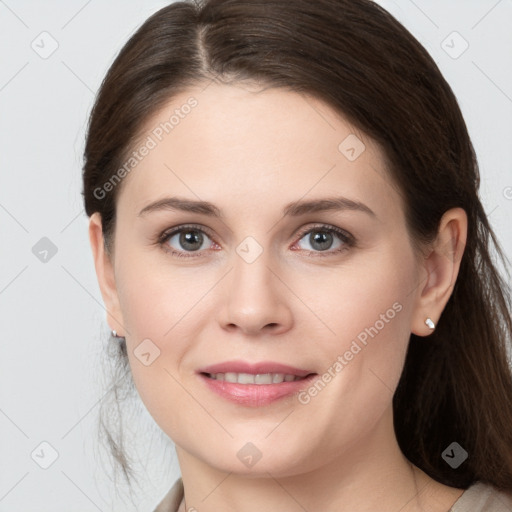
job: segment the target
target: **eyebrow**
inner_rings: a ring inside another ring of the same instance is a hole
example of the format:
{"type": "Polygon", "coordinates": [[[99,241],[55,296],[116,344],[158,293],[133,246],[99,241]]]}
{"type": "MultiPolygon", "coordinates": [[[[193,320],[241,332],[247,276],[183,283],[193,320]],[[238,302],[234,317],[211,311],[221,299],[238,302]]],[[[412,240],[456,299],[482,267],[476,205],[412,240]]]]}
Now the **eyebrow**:
{"type": "MultiPolygon", "coordinates": [[[[301,200],[290,203],[283,208],[283,215],[295,217],[306,214],[327,211],[359,211],[376,218],[376,214],[368,206],[361,202],[343,197],[332,197],[320,199],[303,201],[301,200]]],[[[209,202],[205,201],[199,201],[175,197],[167,197],[151,203],[144,207],[138,214],[139,217],[151,212],[160,211],[181,211],[201,214],[217,218],[221,218],[221,212],[216,206],[209,202]]]]}

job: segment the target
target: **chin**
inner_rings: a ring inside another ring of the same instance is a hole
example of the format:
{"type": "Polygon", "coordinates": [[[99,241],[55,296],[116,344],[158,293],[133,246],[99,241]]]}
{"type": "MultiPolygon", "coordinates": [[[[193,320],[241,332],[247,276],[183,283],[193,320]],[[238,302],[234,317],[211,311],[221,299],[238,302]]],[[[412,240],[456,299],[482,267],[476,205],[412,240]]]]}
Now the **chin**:
{"type": "MultiPolygon", "coordinates": [[[[294,450],[289,445],[284,452],[283,447],[264,440],[260,441],[256,439],[254,442],[248,441],[243,442],[232,440],[224,447],[219,447],[214,451],[221,453],[204,452],[204,445],[200,446],[199,457],[207,464],[221,471],[251,478],[268,478],[269,473],[274,477],[287,477],[314,470],[312,461],[305,460],[304,446],[296,446],[294,450]]],[[[320,460],[317,465],[322,465],[320,460]]]]}

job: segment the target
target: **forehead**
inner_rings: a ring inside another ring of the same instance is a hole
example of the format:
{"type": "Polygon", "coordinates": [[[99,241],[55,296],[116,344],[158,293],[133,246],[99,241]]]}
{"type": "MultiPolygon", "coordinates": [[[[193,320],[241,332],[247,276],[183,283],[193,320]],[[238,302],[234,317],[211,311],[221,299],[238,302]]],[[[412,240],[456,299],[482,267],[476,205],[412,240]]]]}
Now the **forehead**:
{"type": "Polygon", "coordinates": [[[244,199],[246,210],[275,202],[278,206],[306,195],[313,196],[337,193],[357,199],[363,197],[368,201],[385,205],[386,194],[391,206],[396,203],[397,196],[386,171],[385,157],[379,146],[349,123],[329,106],[316,98],[282,89],[257,87],[253,85],[225,85],[212,84],[187,90],[177,95],[145,123],[138,141],[132,149],[136,152],[119,200],[140,210],[147,202],[170,194],[198,198],[216,203],[244,199]]]}

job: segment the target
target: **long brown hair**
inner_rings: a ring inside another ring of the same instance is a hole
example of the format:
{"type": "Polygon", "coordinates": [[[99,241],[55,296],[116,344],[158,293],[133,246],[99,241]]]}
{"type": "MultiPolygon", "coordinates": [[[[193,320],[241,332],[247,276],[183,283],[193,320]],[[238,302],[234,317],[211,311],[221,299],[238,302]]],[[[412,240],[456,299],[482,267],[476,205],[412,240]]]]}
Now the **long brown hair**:
{"type": "MultiPolygon", "coordinates": [[[[478,480],[512,491],[512,377],[506,354],[512,331],[510,292],[491,255],[492,244],[503,264],[509,264],[492,230],[478,196],[480,178],[476,156],[456,98],[428,52],[392,15],[370,0],[207,0],[175,2],[152,15],[126,43],[106,75],[91,114],[86,143],[83,176],[83,193],[87,215],[100,211],[107,249],[112,247],[116,200],[123,183],[105,194],[96,192],[118,171],[140,133],[143,123],[175,95],[193,85],[215,80],[226,83],[247,80],[312,95],[321,99],[380,144],[388,161],[391,179],[404,198],[408,231],[415,244],[435,239],[441,215],[451,207],[462,207],[468,215],[468,237],[456,284],[435,331],[426,339],[411,334],[404,370],[393,399],[395,431],[404,456],[436,480],[450,486],[465,488],[478,480]],[[469,459],[453,470],[441,454],[454,441],[468,451],[469,459]]],[[[129,468],[119,443],[110,435],[109,441],[125,473],[129,468]]],[[[122,349],[116,355],[120,368],[128,369],[126,351],[122,349]]]]}

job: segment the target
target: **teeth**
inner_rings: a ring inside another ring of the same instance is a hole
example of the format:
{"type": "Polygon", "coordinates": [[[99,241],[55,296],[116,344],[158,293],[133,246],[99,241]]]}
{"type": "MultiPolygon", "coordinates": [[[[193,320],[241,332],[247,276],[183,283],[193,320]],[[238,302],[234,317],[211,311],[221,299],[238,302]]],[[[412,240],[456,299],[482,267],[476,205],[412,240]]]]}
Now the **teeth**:
{"type": "Polygon", "coordinates": [[[209,377],[213,379],[242,384],[267,384],[289,382],[296,380],[300,380],[303,378],[293,375],[278,373],[257,374],[239,373],[228,372],[226,373],[208,374],[209,377]]]}

